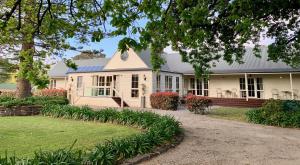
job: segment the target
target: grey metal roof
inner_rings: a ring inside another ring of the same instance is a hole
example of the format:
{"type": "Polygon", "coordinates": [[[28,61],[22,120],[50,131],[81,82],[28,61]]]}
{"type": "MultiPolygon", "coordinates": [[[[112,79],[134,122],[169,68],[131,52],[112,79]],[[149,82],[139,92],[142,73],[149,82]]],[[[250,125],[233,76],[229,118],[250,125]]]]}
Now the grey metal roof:
{"type": "MultiPolygon", "coordinates": [[[[74,60],[78,67],[78,69],[84,67],[87,69],[86,67],[91,67],[89,66],[96,67],[96,69],[103,68],[107,63],[110,59],[108,58],[96,58],[94,59],[90,59],[78,60],[74,60]]],[[[49,72],[49,76],[52,77],[65,77],[67,73],[69,68],[67,67],[63,61],[61,61],[54,65],[53,65],[49,72]]],[[[90,70],[94,68],[89,68],[90,70]]]]}
{"type": "MultiPolygon", "coordinates": [[[[150,49],[146,49],[139,52],[136,52],[138,55],[151,70],[153,68],[151,62],[151,51],[150,49]]],[[[170,70],[167,63],[165,63],[165,64],[161,66],[161,70],[164,71],[170,71],[170,70]]]]}
{"type": "MultiPolygon", "coordinates": [[[[261,58],[256,57],[253,53],[252,48],[246,48],[246,52],[243,58],[243,64],[238,64],[240,63],[235,62],[231,65],[226,62],[223,60],[216,61],[214,67],[211,68],[211,71],[216,74],[235,73],[261,73],[266,72],[270,73],[279,72],[296,72],[300,71],[300,68],[293,68],[284,63],[280,61],[276,63],[272,61],[268,61],[268,58],[267,47],[263,46],[262,48],[261,46],[261,58]]],[[[170,70],[174,72],[177,72],[185,74],[194,74],[194,70],[191,64],[182,62],[180,54],[176,53],[171,53],[173,54],[165,54],[164,57],[170,70]]]]}

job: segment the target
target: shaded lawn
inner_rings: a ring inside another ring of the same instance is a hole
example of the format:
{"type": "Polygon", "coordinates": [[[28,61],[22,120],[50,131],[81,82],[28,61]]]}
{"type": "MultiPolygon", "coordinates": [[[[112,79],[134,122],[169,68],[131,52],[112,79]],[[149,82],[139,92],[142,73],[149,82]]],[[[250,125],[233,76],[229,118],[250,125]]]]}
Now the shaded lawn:
{"type": "Polygon", "coordinates": [[[247,122],[247,119],[245,113],[250,110],[252,109],[250,108],[242,108],[224,107],[219,107],[221,108],[216,108],[209,111],[208,116],[216,118],[218,118],[230,120],[234,120],[238,121],[247,122]]]}
{"type": "Polygon", "coordinates": [[[77,139],[74,149],[92,149],[96,144],[105,142],[105,140],[109,140],[113,138],[120,138],[140,133],[140,130],[133,128],[124,126],[105,123],[80,121],[71,120],[37,116],[33,117],[0,117],[0,156],[4,156],[7,150],[8,155],[14,155],[22,157],[29,157],[33,155],[35,151],[42,149],[43,150],[54,150],[62,148],[69,148],[74,142],[77,139]]]}

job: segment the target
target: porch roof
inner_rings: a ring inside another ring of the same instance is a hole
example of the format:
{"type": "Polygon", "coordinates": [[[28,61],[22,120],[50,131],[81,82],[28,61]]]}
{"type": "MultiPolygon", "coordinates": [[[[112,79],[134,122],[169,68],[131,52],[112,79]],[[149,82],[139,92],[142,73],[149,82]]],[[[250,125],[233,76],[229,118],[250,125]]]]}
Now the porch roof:
{"type": "MultiPolygon", "coordinates": [[[[242,61],[245,63],[240,64],[236,62],[230,65],[227,62],[223,60],[215,61],[211,69],[212,73],[218,74],[239,73],[271,73],[294,72],[300,72],[300,68],[293,68],[281,61],[275,62],[268,60],[267,46],[262,46],[261,49],[261,58],[256,57],[253,53],[253,52],[252,48],[246,48],[246,51],[242,61]]],[[[176,53],[171,53],[173,54],[165,54],[164,57],[171,71],[186,74],[194,74],[194,70],[191,64],[182,62],[180,54],[176,53]]]]}

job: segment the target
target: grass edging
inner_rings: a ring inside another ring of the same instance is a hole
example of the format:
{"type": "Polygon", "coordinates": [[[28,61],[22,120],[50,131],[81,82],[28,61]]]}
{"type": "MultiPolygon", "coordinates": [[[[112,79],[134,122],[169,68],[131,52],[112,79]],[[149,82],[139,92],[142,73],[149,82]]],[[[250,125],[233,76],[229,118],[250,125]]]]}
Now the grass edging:
{"type": "Polygon", "coordinates": [[[150,153],[136,156],[136,157],[126,160],[121,164],[123,165],[133,165],[144,162],[145,161],[149,160],[166,152],[171,149],[174,148],[182,142],[184,138],[184,134],[182,131],[180,134],[175,137],[174,138],[172,142],[156,148],[155,150],[150,153]]]}

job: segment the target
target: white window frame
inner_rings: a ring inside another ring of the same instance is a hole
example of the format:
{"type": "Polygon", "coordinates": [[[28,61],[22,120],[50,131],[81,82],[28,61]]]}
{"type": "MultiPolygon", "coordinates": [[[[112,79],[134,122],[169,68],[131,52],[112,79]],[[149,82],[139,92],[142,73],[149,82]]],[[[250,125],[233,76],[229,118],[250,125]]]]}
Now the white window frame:
{"type": "Polygon", "coordinates": [[[190,79],[189,77],[189,82],[188,91],[192,91],[192,94],[198,96],[206,96],[205,94],[206,92],[208,97],[209,95],[209,80],[205,80],[203,77],[203,79],[199,79],[192,77],[190,79]],[[199,85],[201,88],[200,90],[198,89],[198,81],[201,81],[201,85],[199,85]],[[205,88],[205,84],[207,81],[207,89],[205,88]],[[199,90],[200,92],[198,92],[199,90]]]}
{"type": "Polygon", "coordinates": [[[158,74],[156,76],[156,92],[160,92],[161,90],[161,76],[162,75],[158,74]]]}
{"type": "Polygon", "coordinates": [[[246,98],[248,95],[248,98],[252,98],[262,99],[264,98],[264,81],[262,77],[248,77],[247,79],[247,84],[246,82],[244,77],[240,77],[242,78],[239,78],[240,92],[240,97],[242,98],[246,98]],[[250,79],[253,79],[254,81],[254,96],[249,96],[249,82],[248,80],[250,79]],[[260,79],[262,80],[261,86],[262,84],[261,88],[263,89],[258,90],[258,85],[257,80],[260,79]],[[245,80],[244,81],[244,83],[245,89],[241,89],[241,79],[245,80]],[[260,92],[260,98],[258,98],[258,97],[257,93],[260,92]],[[244,91],[246,94],[244,97],[242,94],[244,91]],[[246,87],[246,83],[248,86],[248,87],[246,87]],[[247,88],[248,90],[248,91],[246,90],[247,88]]]}
{"type": "Polygon", "coordinates": [[[175,79],[175,85],[176,91],[179,95],[180,91],[180,77],[177,76],[175,79]]]}
{"type": "Polygon", "coordinates": [[[137,74],[132,74],[131,79],[131,98],[138,98],[139,96],[139,75],[137,74]],[[137,92],[137,95],[135,96],[133,95],[133,91],[137,92]],[[136,87],[132,87],[134,86],[133,83],[137,83],[137,86],[136,87]],[[134,77],[137,77],[137,81],[134,81],[134,77]]]}
{"type": "Polygon", "coordinates": [[[50,82],[50,89],[56,89],[56,79],[51,79],[50,82]]]}
{"type": "Polygon", "coordinates": [[[112,76],[108,75],[110,76],[100,75],[93,75],[92,78],[92,96],[99,96],[103,97],[110,96],[111,94],[111,88],[112,80],[112,76]],[[111,77],[111,80],[108,81],[108,78],[111,77]]]}
{"type": "Polygon", "coordinates": [[[168,92],[172,92],[173,90],[173,81],[172,83],[173,79],[173,76],[169,75],[165,75],[165,91],[168,92]]]}

